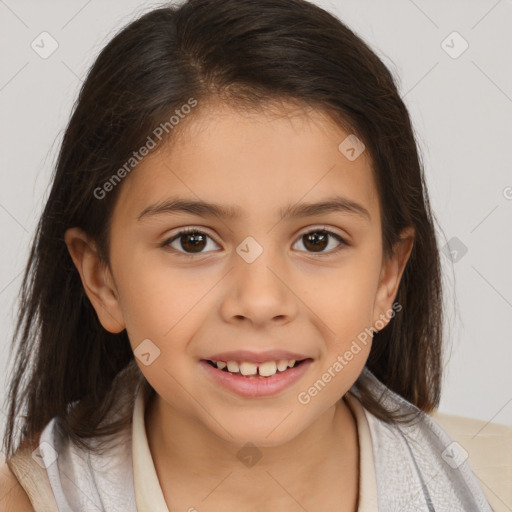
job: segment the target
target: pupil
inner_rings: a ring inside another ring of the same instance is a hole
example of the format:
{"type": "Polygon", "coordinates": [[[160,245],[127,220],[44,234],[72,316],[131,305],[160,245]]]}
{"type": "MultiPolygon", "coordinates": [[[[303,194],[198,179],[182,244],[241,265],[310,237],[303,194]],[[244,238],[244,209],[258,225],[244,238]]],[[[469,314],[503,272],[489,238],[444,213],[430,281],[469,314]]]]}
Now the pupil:
{"type": "Polygon", "coordinates": [[[194,249],[198,249],[198,253],[205,247],[205,243],[204,236],[200,233],[189,233],[182,236],[181,244],[183,249],[190,252],[194,252],[194,249]],[[185,239],[185,242],[182,240],[185,239]]]}
{"type": "Polygon", "coordinates": [[[309,249],[312,248],[312,250],[320,252],[326,248],[328,244],[328,234],[324,231],[317,231],[319,232],[314,232],[304,235],[305,241],[304,245],[309,249]],[[309,248],[307,245],[311,243],[312,244],[309,248]]]}

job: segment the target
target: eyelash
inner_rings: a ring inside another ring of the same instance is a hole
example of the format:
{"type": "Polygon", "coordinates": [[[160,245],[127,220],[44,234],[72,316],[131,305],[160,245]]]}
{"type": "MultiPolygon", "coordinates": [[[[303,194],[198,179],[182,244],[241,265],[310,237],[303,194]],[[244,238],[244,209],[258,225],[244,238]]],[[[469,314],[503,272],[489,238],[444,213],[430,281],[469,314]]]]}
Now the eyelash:
{"type": "MultiPolygon", "coordinates": [[[[183,236],[187,234],[197,234],[204,235],[213,240],[213,238],[207,233],[196,228],[185,228],[172,237],[164,241],[160,246],[172,252],[181,257],[184,257],[188,259],[192,259],[207,253],[195,253],[195,254],[183,252],[172,247],[170,247],[170,243],[181,238],[183,236]]],[[[332,255],[343,249],[344,246],[349,246],[349,244],[338,234],[323,228],[315,228],[300,235],[299,239],[307,235],[320,232],[328,234],[337,240],[342,245],[328,252],[318,253],[310,252],[310,254],[318,254],[320,257],[332,255]]]]}

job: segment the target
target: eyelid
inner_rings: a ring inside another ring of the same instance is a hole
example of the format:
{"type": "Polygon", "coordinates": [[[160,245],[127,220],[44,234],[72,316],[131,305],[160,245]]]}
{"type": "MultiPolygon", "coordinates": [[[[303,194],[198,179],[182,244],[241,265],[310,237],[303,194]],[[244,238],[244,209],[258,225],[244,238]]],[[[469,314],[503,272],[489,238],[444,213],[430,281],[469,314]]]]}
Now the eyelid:
{"type": "Polygon", "coordinates": [[[348,235],[341,234],[335,230],[340,228],[336,228],[323,224],[315,225],[309,227],[303,229],[305,230],[301,230],[297,236],[302,236],[309,233],[316,231],[325,231],[337,236],[338,236],[345,241],[349,238],[348,235]]]}
{"type": "MultiPolygon", "coordinates": [[[[302,236],[316,230],[319,231],[327,231],[337,235],[341,238],[347,243],[350,238],[347,234],[341,234],[335,231],[337,228],[331,227],[327,225],[323,224],[317,224],[319,225],[314,225],[304,228],[298,232],[295,236],[302,236]]],[[[174,228],[176,229],[172,231],[176,231],[174,235],[166,236],[166,242],[180,234],[190,232],[194,232],[198,231],[208,235],[215,241],[215,237],[209,229],[203,226],[190,225],[186,225],[186,226],[174,228]]]]}
{"type": "Polygon", "coordinates": [[[310,233],[319,232],[324,231],[331,237],[335,238],[339,243],[337,247],[326,252],[318,252],[318,253],[306,251],[298,251],[308,256],[313,256],[316,258],[326,258],[335,256],[343,249],[352,245],[347,239],[348,237],[340,234],[331,227],[323,225],[319,226],[315,226],[309,227],[302,231],[296,236],[296,240],[294,244],[300,241],[302,237],[310,233]]]}
{"type": "Polygon", "coordinates": [[[173,248],[170,244],[186,234],[199,232],[200,233],[208,236],[217,245],[221,246],[210,233],[209,229],[201,226],[189,225],[177,228],[177,230],[174,235],[166,236],[165,239],[158,245],[162,248],[167,251],[180,257],[184,257],[190,259],[195,259],[207,255],[213,251],[202,253],[187,253],[173,248]]]}
{"type": "MultiPolygon", "coordinates": [[[[216,245],[220,245],[212,235],[208,228],[200,226],[189,225],[184,227],[176,228],[177,232],[171,236],[167,236],[160,246],[174,253],[182,256],[194,258],[209,254],[211,251],[203,253],[188,253],[177,250],[170,246],[171,243],[180,238],[180,236],[190,233],[194,233],[198,232],[207,236],[214,241],[216,245]]],[[[349,246],[352,244],[347,240],[347,236],[340,234],[333,229],[336,229],[325,225],[315,225],[305,228],[296,235],[295,234],[294,245],[304,236],[310,233],[320,231],[324,231],[338,240],[340,246],[327,252],[321,252],[317,253],[305,251],[298,251],[307,254],[319,256],[327,256],[335,254],[343,246],[349,246]]]]}
{"type": "Polygon", "coordinates": [[[216,237],[212,233],[212,231],[205,227],[201,226],[189,225],[179,227],[172,230],[174,234],[170,235],[166,235],[164,241],[161,243],[165,244],[168,243],[174,239],[176,239],[181,235],[189,233],[194,233],[198,232],[209,236],[217,245],[221,245],[216,241],[216,237]]]}

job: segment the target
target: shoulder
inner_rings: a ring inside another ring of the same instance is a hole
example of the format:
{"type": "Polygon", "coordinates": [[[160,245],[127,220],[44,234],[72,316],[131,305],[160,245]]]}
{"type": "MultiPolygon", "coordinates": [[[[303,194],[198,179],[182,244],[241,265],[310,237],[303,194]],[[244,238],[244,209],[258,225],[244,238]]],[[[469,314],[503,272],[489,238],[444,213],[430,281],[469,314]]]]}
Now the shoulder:
{"type": "Polygon", "coordinates": [[[0,512],[34,512],[34,509],[24,489],[10,469],[5,460],[1,457],[0,462],[0,512]]]}
{"type": "Polygon", "coordinates": [[[484,462],[480,456],[486,456],[486,463],[491,462],[491,458],[493,454],[497,456],[496,462],[502,460],[510,465],[512,461],[510,457],[512,448],[512,427],[486,421],[443,413],[436,411],[430,414],[430,415],[454,441],[458,441],[468,452],[470,456],[474,453],[475,462],[484,462]]]}
{"type": "Polygon", "coordinates": [[[451,439],[459,444],[463,454],[467,457],[467,461],[478,480],[491,505],[495,506],[495,510],[502,510],[503,503],[512,504],[512,427],[473,418],[442,413],[435,411],[429,414],[441,427],[447,433],[451,439]]]}

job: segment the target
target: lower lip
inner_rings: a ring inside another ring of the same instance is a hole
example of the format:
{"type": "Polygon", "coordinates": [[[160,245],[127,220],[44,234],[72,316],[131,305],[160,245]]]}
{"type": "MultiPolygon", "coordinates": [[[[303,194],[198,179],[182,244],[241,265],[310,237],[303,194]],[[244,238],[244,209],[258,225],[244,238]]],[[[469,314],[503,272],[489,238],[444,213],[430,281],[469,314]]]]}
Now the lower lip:
{"type": "Polygon", "coordinates": [[[274,395],[282,391],[296,382],[302,377],[312,363],[312,359],[307,359],[297,366],[289,369],[283,372],[277,372],[274,376],[268,377],[262,377],[254,376],[246,377],[238,374],[234,375],[228,372],[223,371],[213,367],[205,360],[200,360],[200,366],[217,382],[227,389],[245,397],[261,397],[274,395]]]}

